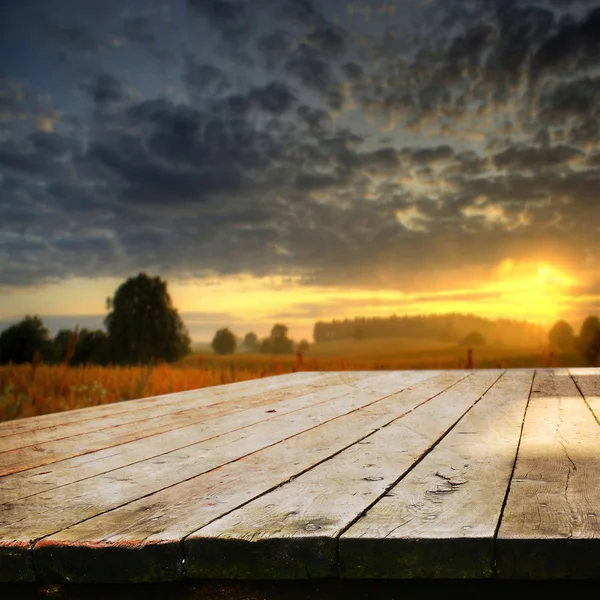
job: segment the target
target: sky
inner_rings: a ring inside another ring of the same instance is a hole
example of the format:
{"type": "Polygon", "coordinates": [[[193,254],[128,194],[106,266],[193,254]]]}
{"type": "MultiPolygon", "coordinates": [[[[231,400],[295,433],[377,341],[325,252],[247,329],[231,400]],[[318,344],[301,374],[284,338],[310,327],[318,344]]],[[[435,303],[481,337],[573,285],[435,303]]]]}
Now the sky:
{"type": "Polygon", "coordinates": [[[457,312],[524,320],[547,325],[563,317],[577,327],[587,315],[600,313],[600,6],[599,0],[326,0],[0,0],[0,329],[28,314],[38,314],[53,333],[66,326],[102,327],[106,300],[124,280],[142,272],[165,279],[174,303],[195,341],[210,340],[218,328],[229,327],[241,337],[250,330],[266,336],[274,323],[286,323],[291,337],[311,339],[314,321],[374,316],[457,312]]]}

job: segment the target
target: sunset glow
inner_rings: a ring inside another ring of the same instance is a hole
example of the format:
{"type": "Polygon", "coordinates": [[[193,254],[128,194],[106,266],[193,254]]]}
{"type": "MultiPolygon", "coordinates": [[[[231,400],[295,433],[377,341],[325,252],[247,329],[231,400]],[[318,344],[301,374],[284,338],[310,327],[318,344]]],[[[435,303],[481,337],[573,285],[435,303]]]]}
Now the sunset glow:
{"type": "Polygon", "coordinates": [[[315,321],[454,312],[531,321],[546,326],[565,318],[577,328],[587,316],[600,313],[600,250],[598,196],[600,185],[600,81],[599,8],[587,0],[490,2],[395,0],[391,2],[330,0],[174,0],[167,2],[32,0],[27,10],[17,2],[0,2],[0,56],[12,57],[0,63],[0,329],[30,313],[44,317],[51,331],[81,323],[101,328],[107,299],[124,280],[141,272],[163,278],[194,340],[209,340],[220,327],[265,335],[276,322],[287,324],[291,336],[311,338],[315,321]]]}
{"type": "MultiPolygon", "coordinates": [[[[375,289],[369,290],[336,287],[328,288],[300,286],[294,278],[278,277],[254,278],[249,275],[184,283],[170,282],[169,289],[174,302],[191,331],[205,332],[199,339],[207,338],[208,331],[218,325],[229,326],[241,335],[252,326],[265,336],[274,322],[283,322],[289,326],[291,334],[310,339],[315,321],[376,316],[458,313],[476,314],[484,317],[516,319],[549,326],[563,314],[566,306],[570,311],[577,302],[571,291],[582,283],[548,263],[518,263],[506,259],[478,286],[457,286],[451,289],[426,293],[409,293],[391,289],[375,289]]],[[[76,281],[49,287],[43,292],[46,299],[46,314],[58,316],[68,311],[74,315],[103,315],[105,298],[112,295],[120,282],[116,280],[76,281]]],[[[22,312],[36,312],[41,290],[22,290],[5,297],[3,307],[7,314],[17,316],[22,312]]]]}

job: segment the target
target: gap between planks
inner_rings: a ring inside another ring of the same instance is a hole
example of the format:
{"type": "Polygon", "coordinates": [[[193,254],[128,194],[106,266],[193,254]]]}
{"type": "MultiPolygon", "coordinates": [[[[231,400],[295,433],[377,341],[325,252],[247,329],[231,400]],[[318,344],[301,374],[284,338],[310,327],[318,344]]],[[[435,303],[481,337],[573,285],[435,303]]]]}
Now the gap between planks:
{"type": "MultiPolygon", "coordinates": [[[[310,405],[295,414],[282,415],[264,423],[262,428],[252,427],[246,432],[232,432],[208,444],[212,449],[208,454],[206,443],[193,454],[189,447],[183,452],[170,452],[167,460],[150,460],[134,465],[134,469],[126,467],[84,482],[72,484],[50,493],[41,494],[6,507],[0,514],[2,537],[12,536],[12,542],[30,544],[34,540],[50,535],[61,529],[146,496],[171,487],[215,469],[227,462],[234,462],[265,447],[295,436],[345,414],[379,401],[388,394],[393,394],[407,385],[432,377],[436,372],[388,373],[368,375],[335,401],[323,402],[319,414],[311,414],[310,405]],[[56,511],[67,502],[73,506],[70,511],[56,511]],[[203,464],[198,463],[198,450],[203,454],[203,464]],[[178,464],[174,471],[170,464],[178,464]]],[[[22,561],[19,577],[32,578],[31,565],[24,554],[20,553],[22,561]]],[[[16,577],[12,568],[10,573],[2,572],[0,577],[16,577]]]]}
{"type": "Polygon", "coordinates": [[[186,538],[186,562],[189,576],[205,578],[233,577],[260,579],[270,577],[293,578],[338,576],[339,563],[339,537],[387,496],[397,483],[423,461],[501,376],[501,372],[480,372],[458,382],[369,436],[364,450],[356,444],[289,483],[222,517],[186,538]]]}
{"type": "MultiPolygon", "coordinates": [[[[174,436],[184,440],[188,432],[193,431],[195,426],[202,428],[204,423],[216,418],[225,419],[227,415],[234,413],[240,409],[246,410],[253,407],[258,415],[257,422],[271,418],[268,410],[259,410],[258,407],[274,402],[279,403],[283,400],[298,397],[298,384],[292,384],[281,389],[273,389],[266,392],[258,391],[239,398],[228,399],[221,402],[211,403],[212,398],[195,398],[198,407],[181,412],[173,412],[153,418],[149,417],[143,420],[144,428],[139,428],[139,422],[107,427],[85,434],[79,434],[56,440],[49,440],[43,445],[30,446],[0,453],[0,476],[13,474],[37,467],[42,467],[71,458],[84,455],[148,438],[153,442],[168,440],[174,436]]],[[[346,381],[340,386],[331,385],[338,380],[334,375],[302,383],[304,390],[315,392],[321,389],[329,390],[345,388],[350,382],[346,381]]],[[[29,472],[25,477],[29,479],[38,474],[29,472]]],[[[4,487],[0,479],[0,490],[4,487]]],[[[53,475],[51,468],[48,474],[53,475]]]]}
{"type": "MultiPolygon", "coordinates": [[[[202,525],[273,489],[311,469],[332,456],[412,409],[424,399],[423,388],[428,389],[430,378],[406,390],[378,400],[294,437],[203,476],[129,504],[65,530],[36,544],[36,565],[47,575],[64,572],[66,557],[84,556],[83,564],[71,559],[68,575],[71,580],[94,577],[102,579],[120,563],[123,546],[131,548],[136,564],[130,564],[129,577],[141,577],[158,563],[165,567],[158,578],[177,578],[182,576],[181,540],[202,525]],[[88,543],[103,545],[102,562],[96,561],[92,571],[91,554],[85,551],[88,543]],[[163,559],[156,558],[161,551],[163,559]],[[144,540],[142,547],[138,540],[144,540]]],[[[465,377],[466,373],[449,372],[435,378],[433,395],[465,377]]]]}

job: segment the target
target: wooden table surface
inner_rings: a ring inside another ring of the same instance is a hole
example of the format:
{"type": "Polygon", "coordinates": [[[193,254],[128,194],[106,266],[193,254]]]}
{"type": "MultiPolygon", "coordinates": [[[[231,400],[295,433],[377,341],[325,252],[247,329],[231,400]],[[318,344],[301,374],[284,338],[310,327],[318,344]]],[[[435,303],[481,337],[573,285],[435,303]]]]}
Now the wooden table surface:
{"type": "Polygon", "coordinates": [[[14,421],[0,424],[0,582],[144,582],[198,579],[416,579],[459,578],[539,579],[600,577],[600,369],[531,369],[523,370],[316,372],[297,373],[14,421]]]}

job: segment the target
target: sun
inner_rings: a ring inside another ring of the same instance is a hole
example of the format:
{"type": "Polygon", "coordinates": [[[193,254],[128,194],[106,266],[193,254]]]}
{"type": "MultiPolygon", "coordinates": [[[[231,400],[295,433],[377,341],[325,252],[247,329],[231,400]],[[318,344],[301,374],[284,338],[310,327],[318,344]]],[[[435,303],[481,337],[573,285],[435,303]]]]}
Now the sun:
{"type": "Polygon", "coordinates": [[[543,286],[554,286],[558,288],[562,288],[570,286],[573,282],[573,279],[551,266],[546,264],[543,264],[538,267],[537,278],[538,283],[543,286]]]}
{"type": "Polygon", "coordinates": [[[497,271],[497,279],[492,288],[500,294],[504,303],[506,316],[541,322],[550,323],[560,317],[572,286],[576,284],[576,280],[558,267],[549,262],[517,262],[507,259],[500,264],[497,271]]]}

